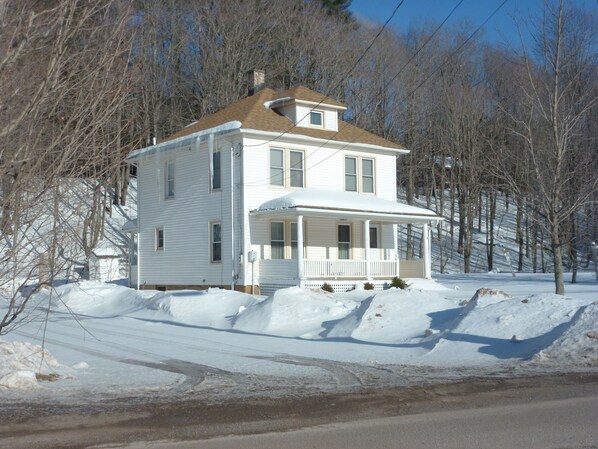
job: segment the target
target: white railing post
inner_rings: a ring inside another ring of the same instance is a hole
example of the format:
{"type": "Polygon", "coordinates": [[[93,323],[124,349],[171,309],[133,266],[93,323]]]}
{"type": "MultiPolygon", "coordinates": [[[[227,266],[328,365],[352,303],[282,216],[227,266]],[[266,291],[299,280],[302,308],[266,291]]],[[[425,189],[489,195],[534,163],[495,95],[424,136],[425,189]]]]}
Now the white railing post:
{"type": "Polygon", "coordinates": [[[298,275],[300,287],[302,287],[304,276],[304,252],[303,229],[303,216],[299,215],[297,218],[297,253],[298,275]]]}
{"type": "Polygon", "coordinates": [[[370,220],[364,220],[364,236],[365,258],[365,276],[368,281],[371,280],[370,254],[370,235],[369,231],[370,225],[370,220]]]}
{"type": "Polygon", "coordinates": [[[424,259],[423,263],[424,267],[423,268],[423,272],[424,278],[429,279],[431,278],[431,254],[430,235],[430,231],[429,226],[427,223],[423,225],[423,247],[424,259]]]}

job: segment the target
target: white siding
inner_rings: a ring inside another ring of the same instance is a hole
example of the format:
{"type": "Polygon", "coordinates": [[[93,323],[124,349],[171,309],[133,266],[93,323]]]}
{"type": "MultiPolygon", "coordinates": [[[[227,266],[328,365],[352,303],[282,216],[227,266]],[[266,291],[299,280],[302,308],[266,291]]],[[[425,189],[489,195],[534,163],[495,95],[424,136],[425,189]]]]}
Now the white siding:
{"type": "Polygon", "coordinates": [[[139,161],[139,207],[140,284],[161,285],[227,285],[231,282],[230,167],[230,142],[217,138],[214,147],[221,149],[222,190],[209,193],[209,159],[207,143],[202,143],[199,149],[196,144],[168,152],[168,158],[175,160],[175,199],[164,200],[163,162],[167,157],[161,154],[150,156],[139,161]],[[222,222],[222,263],[210,263],[209,224],[216,221],[222,222]],[[155,250],[155,227],[164,227],[164,250],[155,250]]]}
{"type": "MultiPolygon", "coordinates": [[[[371,150],[362,152],[353,150],[339,149],[342,145],[334,147],[319,148],[319,145],[300,145],[281,138],[274,142],[262,145],[260,140],[247,138],[243,140],[246,148],[243,152],[244,182],[244,215],[248,218],[249,212],[268,200],[287,194],[296,189],[270,186],[269,179],[269,151],[271,147],[305,151],[305,187],[338,190],[344,190],[344,155],[371,157],[375,159],[375,174],[376,196],[393,201],[396,201],[396,161],[394,153],[371,150]]],[[[311,259],[338,259],[337,237],[337,228],[338,220],[304,217],[306,227],[307,251],[305,257],[311,259]]],[[[255,265],[255,274],[259,273],[259,259],[270,259],[270,218],[253,216],[248,219],[244,232],[245,252],[252,250],[256,251],[258,260],[255,265]]],[[[363,221],[352,222],[353,251],[352,257],[357,259],[366,257],[363,251],[363,221]]],[[[394,245],[392,225],[383,225],[381,231],[382,245],[385,250],[380,257],[394,259],[394,245]]],[[[251,281],[251,263],[245,263],[245,277],[238,282],[249,285],[251,281]]],[[[378,258],[372,255],[372,259],[378,258]]]]}

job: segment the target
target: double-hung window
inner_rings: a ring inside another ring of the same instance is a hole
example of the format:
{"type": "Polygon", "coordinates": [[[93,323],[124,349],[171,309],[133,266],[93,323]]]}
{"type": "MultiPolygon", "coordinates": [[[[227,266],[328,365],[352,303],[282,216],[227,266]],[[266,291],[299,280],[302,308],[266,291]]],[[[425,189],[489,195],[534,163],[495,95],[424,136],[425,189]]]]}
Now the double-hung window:
{"type": "Polygon", "coordinates": [[[304,182],[303,151],[290,151],[290,187],[304,187],[304,182]]]}
{"type": "Polygon", "coordinates": [[[221,188],[221,155],[220,151],[214,151],[212,154],[212,177],[211,182],[212,180],[211,190],[217,190],[221,188]]]}
{"type": "Polygon", "coordinates": [[[164,181],[164,188],[165,186],[164,194],[165,199],[170,199],[174,198],[175,192],[175,173],[174,160],[169,160],[165,162],[164,181]]]}
{"type": "Polygon", "coordinates": [[[280,149],[270,149],[270,184],[277,186],[284,186],[284,150],[280,149]]]}
{"type": "Polygon", "coordinates": [[[221,223],[211,223],[210,228],[211,245],[210,252],[211,262],[221,262],[222,258],[222,246],[221,223]]]}
{"type": "Polygon", "coordinates": [[[351,239],[351,225],[338,225],[338,259],[350,259],[351,239]]]}
{"type": "Polygon", "coordinates": [[[357,158],[353,157],[345,157],[345,190],[350,191],[357,192],[358,190],[357,179],[357,158]]]}
{"type": "Polygon", "coordinates": [[[345,190],[347,191],[367,193],[375,193],[375,174],[374,159],[348,156],[345,159],[345,190]]]}
{"type": "Polygon", "coordinates": [[[362,185],[362,193],[374,193],[374,163],[373,159],[361,159],[362,165],[361,175],[362,185]]]}
{"type": "Polygon", "coordinates": [[[285,245],[284,222],[271,222],[271,259],[284,259],[285,245]]]}
{"type": "Polygon", "coordinates": [[[300,188],[304,187],[304,152],[297,150],[288,150],[276,148],[270,148],[270,185],[275,186],[300,188]]]}

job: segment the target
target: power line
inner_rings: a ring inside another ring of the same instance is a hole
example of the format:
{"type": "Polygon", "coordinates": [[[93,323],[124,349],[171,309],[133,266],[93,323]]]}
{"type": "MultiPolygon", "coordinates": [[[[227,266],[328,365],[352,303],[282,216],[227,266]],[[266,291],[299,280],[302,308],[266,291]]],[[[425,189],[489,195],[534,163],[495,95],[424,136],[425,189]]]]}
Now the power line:
{"type": "MultiPolygon", "coordinates": [[[[334,86],[331,90],[335,90],[340,87],[343,81],[348,78],[363,59],[383,32],[398,10],[403,4],[405,0],[400,0],[394,9],[392,13],[385,22],[374,38],[368,46],[362,53],[338,84],[334,86]]],[[[279,135],[263,143],[246,145],[245,147],[259,146],[265,144],[275,141],[291,131],[293,129],[301,122],[307,118],[312,111],[313,111],[323,103],[328,96],[323,95],[322,99],[305,114],[305,116],[299,120],[279,135]]]]}
{"type": "MultiPolygon", "coordinates": [[[[390,84],[398,77],[415,58],[428,44],[451,17],[456,10],[460,7],[464,0],[460,0],[453,8],[441,23],[436,28],[433,32],[418,49],[415,53],[399,70],[389,81],[384,84],[383,89],[387,89],[390,84]]],[[[304,162],[308,157],[312,156],[334,139],[334,138],[341,133],[348,124],[347,123],[321,145],[303,159],[304,162]]],[[[460,46],[458,50],[477,33],[508,0],[504,0],[502,4],[485,20],[481,26],[477,28],[468,39],[460,46]]],[[[347,147],[347,143],[340,148],[325,158],[313,165],[304,169],[305,172],[325,161],[347,147]]],[[[269,177],[262,180],[251,183],[247,185],[266,185],[269,181],[269,177]]],[[[429,77],[421,83],[408,95],[411,95],[429,79],[429,77]]],[[[284,173],[290,171],[291,167],[284,170],[284,173]]],[[[446,59],[439,65],[441,66],[446,63],[446,59]]],[[[264,144],[270,143],[272,140],[264,142],[264,144]]],[[[439,69],[437,68],[433,73],[434,73],[439,69]]],[[[365,130],[361,130],[361,132],[365,132],[365,130]]],[[[449,56],[452,57],[454,53],[449,56]]]]}

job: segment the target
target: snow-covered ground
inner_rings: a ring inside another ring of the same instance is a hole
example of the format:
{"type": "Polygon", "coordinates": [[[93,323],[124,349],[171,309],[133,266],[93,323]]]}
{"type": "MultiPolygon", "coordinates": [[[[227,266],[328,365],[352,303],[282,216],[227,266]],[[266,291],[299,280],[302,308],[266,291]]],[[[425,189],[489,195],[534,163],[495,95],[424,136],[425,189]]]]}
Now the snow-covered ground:
{"type": "Polygon", "coordinates": [[[90,282],[69,283],[41,293],[36,299],[40,311],[32,320],[0,339],[0,396],[74,401],[124,396],[172,397],[178,395],[212,398],[235,395],[259,394],[278,395],[377,386],[392,386],[459,378],[470,375],[503,375],[598,369],[598,285],[591,273],[583,273],[576,285],[567,285],[567,297],[553,295],[552,275],[508,274],[443,275],[435,281],[416,281],[408,290],[364,291],[331,294],[318,290],[284,289],[267,298],[216,289],[205,291],[135,291],[119,285],[90,282]]]}

